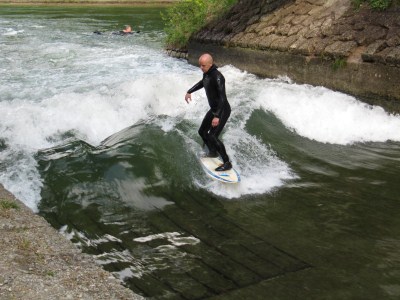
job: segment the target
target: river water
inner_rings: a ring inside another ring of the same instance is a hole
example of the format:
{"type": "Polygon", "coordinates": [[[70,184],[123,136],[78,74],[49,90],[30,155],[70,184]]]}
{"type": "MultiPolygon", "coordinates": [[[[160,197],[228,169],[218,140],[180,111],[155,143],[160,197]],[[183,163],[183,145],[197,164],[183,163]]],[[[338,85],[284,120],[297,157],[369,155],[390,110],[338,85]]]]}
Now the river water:
{"type": "Polygon", "coordinates": [[[233,110],[223,135],[227,150],[243,180],[238,186],[214,182],[206,176],[196,158],[201,148],[197,129],[208,107],[204,91],[196,92],[190,105],[184,101],[184,92],[201,78],[201,70],[183,61],[169,57],[162,51],[163,31],[159,8],[29,7],[4,7],[0,8],[0,182],[36,212],[43,216],[57,229],[137,293],[158,299],[202,299],[219,295],[220,299],[277,299],[385,299],[400,298],[400,202],[400,117],[388,114],[382,108],[369,106],[350,96],[320,87],[293,84],[289,78],[261,79],[230,66],[220,68],[226,79],[227,94],[233,110]],[[128,36],[113,35],[127,23],[138,33],[128,36]],[[97,29],[104,34],[93,34],[97,29]]]}

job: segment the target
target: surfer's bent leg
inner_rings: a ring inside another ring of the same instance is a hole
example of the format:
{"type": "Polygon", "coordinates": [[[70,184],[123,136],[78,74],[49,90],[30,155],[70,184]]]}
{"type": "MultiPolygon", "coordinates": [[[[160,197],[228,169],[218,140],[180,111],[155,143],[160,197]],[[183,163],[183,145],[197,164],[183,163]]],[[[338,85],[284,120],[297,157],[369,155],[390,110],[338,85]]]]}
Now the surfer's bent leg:
{"type": "Polygon", "coordinates": [[[209,142],[218,152],[223,160],[224,163],[229,162],[229,156],[227,155],[225,147],[221,140],[218,138],[230,116],[231,110],[230,106],[228,106],[223,109],[218,126],[214,127],[211,128],[208,134],[207,138],[209,142]]]}
{"type": "Polygon", "coordinates": [[[209,110],[205,116],[198,131],[198,132],[202,139],[204,143],[208,148],[211,154],[212,153],[216,153],[217,150],[215,146],[209,140],[209,136],[208,132],[210,131],[211,127],[212,120],[214,117],[211,110],[209,110]]]}

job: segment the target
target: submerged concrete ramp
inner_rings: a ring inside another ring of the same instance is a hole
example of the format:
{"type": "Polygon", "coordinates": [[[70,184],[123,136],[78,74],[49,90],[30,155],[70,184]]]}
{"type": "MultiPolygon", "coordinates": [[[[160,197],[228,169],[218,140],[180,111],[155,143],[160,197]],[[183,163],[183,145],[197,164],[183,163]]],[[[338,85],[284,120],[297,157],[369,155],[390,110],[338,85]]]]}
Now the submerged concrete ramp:
{"type": "MultiPolygon", "coordinates": [[[[246,299],[254,299],[265,296],[252,287],[266,281],[299,271],[311,268],[309,264],[301,259],[270,243],[264,238],[244,228],[232,219],[228,217],[221,207],[217,207],[217,199],[208,200],[203,197],[187,194],[186,198],[181,201],[179,195],[163,195],[169,199],[176,199],[175,205],[171,205],[152,213],[148,220],[152,227],[154,232],[176,234],[196,239],[198,241],[195,245],[191,244],[180,245],[181,257],[190,257],[192,267],[186,268],[183,264],[184,259],[178,259],[170,262],[169,270],[159,268],[143,274],[139,278],[131,277],[128,282],[147,297],[154,297],[158,299],[205,299],[217,296],[226,296],[228,300],[230,294],[245,289],[250,288],[255,294],[246,299]],[[172,264],[175,271],[170,270],[172,264]]],[[[148,251],[153,251],[158,248],[154,243],[148,251]]]]}

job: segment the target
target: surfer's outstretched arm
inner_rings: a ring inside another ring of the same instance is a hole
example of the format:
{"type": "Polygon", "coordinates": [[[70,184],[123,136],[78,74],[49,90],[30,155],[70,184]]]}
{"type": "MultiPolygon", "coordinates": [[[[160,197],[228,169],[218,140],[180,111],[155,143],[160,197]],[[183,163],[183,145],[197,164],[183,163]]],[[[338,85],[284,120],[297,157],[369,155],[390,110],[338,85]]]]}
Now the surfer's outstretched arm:
{"type": "Polygon", "coordinates": [[[191,94],[196,91],[199,90],[204,87],[203,82],[201,79],[198,83],[196,83],[193,87],[188,90],[185,96],[185,100],[188,104],[192,99],[191,98],[191,94]]]}

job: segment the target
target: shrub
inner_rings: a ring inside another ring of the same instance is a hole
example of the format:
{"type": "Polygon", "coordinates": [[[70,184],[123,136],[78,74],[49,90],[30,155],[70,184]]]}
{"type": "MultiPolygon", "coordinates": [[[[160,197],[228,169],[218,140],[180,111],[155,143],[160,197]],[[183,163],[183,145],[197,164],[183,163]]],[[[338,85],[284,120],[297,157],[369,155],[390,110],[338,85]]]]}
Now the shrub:
{"type": "Polygon", "coordinates": [[[353,0],[353,1],[358,8],[363,2],[367,2],[373,9],[381,10],[385,10],[386,9],[392,4],[392,0],[353,0]]]}
{"type": "Polygon", "coordinates": [[[237,0],[181,0],[181,1],[167,9],[166,13],[161,15],[165,25],[165,31],[167,35],[165,42],[167,47],[172,48],[184,48],[186,45],[191,35],[203,27],[204,25],[213,20],[228,10],[237,0]]]}

